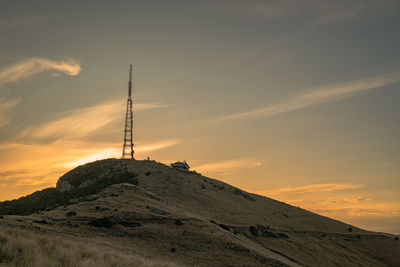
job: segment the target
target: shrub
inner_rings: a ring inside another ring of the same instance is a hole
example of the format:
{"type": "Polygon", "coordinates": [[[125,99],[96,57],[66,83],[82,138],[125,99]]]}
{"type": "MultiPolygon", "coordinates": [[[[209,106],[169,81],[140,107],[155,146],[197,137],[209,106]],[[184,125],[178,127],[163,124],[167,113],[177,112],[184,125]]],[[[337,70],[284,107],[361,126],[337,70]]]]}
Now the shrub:
{"type": "Polygon", "coordinates": [[[171,253],[172,252],[176,252],[176,248],[175,247],[171,247],[173,248],[170,248],[171,253]]]}
{"type": "Polygon", "coordinates": [[[235,188],[233,192],[236,195],[238,195],[246,199],[253,201],[255,201],[255,200],[252,196],[245,192],[237,188],[235,188]]]}
{"type": "Polygon", "coordinates": [[[174,223],[176,224],[174,225],[181,226],[184,224],[180,219],[176,219],[174,223]]]}
{"type": "Polygon", "coordinates": [[[277,238],[280,236],[275,235],[273,232],[267,231],[262,231],[261,235],[264,237],[273,238],[277,238]]]}
{"type": "Polygon", "coordinates": [[[348,230],[350,232],[352,232],[352,227],[348,227],[347,231],[348,230]]]}
{"type": "Polygon", "coordinates": [[[77,215],[78,214],[74,211],[69,211],[66,213],[66,217],[67,215],[68,217],[77,215]]]}
{"type": "Polygon", "coordinates": [[[227,225],[221,224],[219,224],[219,227],[225,230],[229,231],[230,229],[227,225]]]}
{"type": "Polygon", "coordinates": [[[280,238],[289,238],[289,236],[283,233],[277,233],[277,236],[280,238]]]}
{"type": "Polygon", "coordinates": [[[113,224],[108,217],[102,217],[104,218],[96,219],[95,219],[89,222],[88,224],[92,226],[96,227],[111,228],[113,224]]]}
{"type": "Polygon", "coordinates": [[[254,226],[250,226],[249,229],[250,233],[254,236],[258,236],[258,231],[256,227],[254,226]]]}
{"type": "Polygon", "coordinates": [[[41,224],[49,224],[49,222],[47,220],[43,219],[41,220],[34,220],[33,222],[41,224]]]}

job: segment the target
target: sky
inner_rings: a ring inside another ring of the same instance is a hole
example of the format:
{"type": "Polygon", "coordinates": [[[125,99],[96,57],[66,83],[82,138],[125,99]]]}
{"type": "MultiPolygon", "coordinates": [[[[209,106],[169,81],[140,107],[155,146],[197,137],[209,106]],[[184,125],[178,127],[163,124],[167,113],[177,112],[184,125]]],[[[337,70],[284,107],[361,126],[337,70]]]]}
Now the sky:
{"type": "Polygon", "coordinates": [[[17,198],[55,184],[60,176],[74,167],[98,159],[121,156],[129,70],[129,64],[133,64],[133,95],[135,158],[140,159],[150,158],[167,164],[179,160],[186,160],[193,169],[207,176],[216,178],[250,192],[264,195],[369,230],[400,233],[400,106],[397,102],[400,98],[400,3],[396,0],[290,0],[134,1],[4,1],[0,5],[0,201],[17,198]]]}

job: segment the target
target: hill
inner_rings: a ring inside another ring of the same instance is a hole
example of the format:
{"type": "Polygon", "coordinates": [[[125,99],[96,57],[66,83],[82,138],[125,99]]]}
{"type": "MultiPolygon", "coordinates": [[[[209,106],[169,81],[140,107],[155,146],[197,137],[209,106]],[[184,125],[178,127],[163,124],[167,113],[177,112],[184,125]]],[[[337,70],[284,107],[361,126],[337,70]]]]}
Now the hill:
{"type": "MultiPolygon", "coordinates": [[[[162,264],[232,266],[396,266],[400,260],[400,242],[393,235],[366,231],[350,225],[265,197],[249,193],[217,180],[205,177],[197,173],[178,170],[153,161],[107,159],[91,163],[75,168],[61,177],[57,183],[57,187],[43,190],[21,199],[0,203],[1,226],[15,231],[28,231],[33,234],[48,234],[66,244],[73,241],[100,245],[124,255],[156,261],[158,266],[162,264]]],[[[5,253],[0,237],[0,261],[7,262],[1,255],[5,253]]],[[[8,258],[8,263],[13,264],[13,260],[8,258]]],[[[125,266],[122,259],[119,266],[125,266]]]]}

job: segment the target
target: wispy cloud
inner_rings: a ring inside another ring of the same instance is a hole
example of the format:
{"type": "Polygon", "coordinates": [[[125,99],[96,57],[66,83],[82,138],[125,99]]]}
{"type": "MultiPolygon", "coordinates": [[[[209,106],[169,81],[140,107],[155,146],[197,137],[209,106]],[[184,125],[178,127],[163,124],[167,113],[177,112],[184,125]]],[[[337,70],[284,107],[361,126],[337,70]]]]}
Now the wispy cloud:
{"type": "Polygon", "coordinates": [[[0,97],[0,128],[8,124],[9,122],[9,118],[7,114],[8,111],[13,108],[19,103],[20,99],[5,99],[4,97],[0,97]]]}
{"type": "MultiPolygon", "coordinates": [[[[21,136],[28,136],[41,139],[48,138],[54,139],[63,137],[64,138],[74,139],[86,136],[91,133],[121,118],[121,114],[123,114],[125,107],[125,102],[121,99],[97,104],[89,107],[81,108],[68,112],[59,114],[57,119],[29,129],[24,130],[21,134],[21,136]]],[[[168,105],[157,103],[138,103],[134,105],[134,110],[137,111],[143,110],[168,107],[168,105]]]]}
{"type": "MultiPolygon", "coordinates": [[[[232,0],[214,3],[214,5],[222,9],[227,10],[235,14],[254,17],[255,16],[264,18],[270,20],[297,18],[301,17],[316,24],[336,23],[353,19],[368,9],[376,8],[376,3],[372,0],[354,0],[340,1],[318,0],[298,0],[294,1],[290,0],[273,0],[267,1],[253,0],[243,1],[232,0]]],[[[385,0],[384,3],[378,8],[389,10],[392,5],[396,4],[396,1],[392,0],[385,0]]]]}
{"type": "Polygon", "coordinates": [[[62,137],[66,138],[73,139],[88,135],[88,134],[97,130],[113,121],[123,110],[123,101],[114,101],[112,102],[101,103],[90,107],[77,109],[60,115],[61,117],[52,121],[43,124],[31,129],[27,129],[21,134],[22,136],[29,135],[34,138],[58,138],[62,137]]]}
{"type": "Polygon", "coordinates": [[[348,222],[357,222],[357,218],[366,217],[372,218],[383,217],[391,217],[400,215],[400,202],[390,202],[370,197],[371,192],[361,184],[345,183],[328,183],[326,184],[314,184],[296,187],[286,187],[273,190],[253,191],[255,193],[271,197],[295,206],[299,206],[322,215],[348,222]]]}
{"type": "Polygon", "coordinates": [[[325,199],[319,200],[316,198],[308,199],[306,198],[301,201],[307,205],[310,209],[323,215],[338,218],[349,218],[369,216],[377,217],[396,216],[400,215],[400,202],[388,202],[382,201],[378,199],[374,199],[369,197],[355,196],[349,196],[342,198],[337,196],[335,197],[329,197],[325,196],[325,199]]]}
{"type": "Polygon", "coordinates": [[[270,195],[291,194],[306,194],[313,193],[328,192],[344,190],[351,189],[356,189],[361,188],[365,185],[360,184],[356,184],[334,183],[328,183],[326,184],[315,184],[303,186],[295,187],[286,187],[274,190],[268,191],[258,191],[258,193],[265,195],[270,195]]]}
{"type": "Polygon", "coordinates": [[[315,89],[310,92],[294,97],[281,103],[250,111],[227,115],[216,118],[215,121],[219,121],[239,119],[254,118],[271,116],[296,110],[327,102],[337,101],[354,95],[355,93],[370,90],[381,88],[393,84],[400,82],[400,72],[394,72],[388,74],[372,77],[354,82],[333,85],[315,89]]]}
{"type": "MultiPolygon", "coordinates": [[[[368,205],[347,208],[347,207],[338,208],[316,209],[312,210],[317,213],[328,217],[340,219],[348,221],[349,219],[353,219],[357,217],[370,217],[368,218],[374,217],[375,219],[378,217],[387,217],[400,216],[400,207],[399,203],[380,203],[374,204],[368,203],[368,205]]],[[[373,228],[368,230],[374,230],[373,228]]]]}
{"type": "Polygon", "coordinates": [[[142,143],[140,142],[135,145],[136,146],[135,151],[137,153],[141,153],[154,151],[164,149],[178,144],[182,142],[181,141],[180,139],[167,139],[169,140],[164,140],[156,142],[148,143],[142,143]]]}
{"type": "Polygon", "coordinates": [[[259,161],[251,159],[236,159],[234,160],[227,160],[215,162],[207,163],[197,166],[193,167],[196,171],[214,173],[224,173],[241,170],[244,169],[257,167],[263,164],[259,161]]]}
{"type": "MultiPolygon", "coordinates": [[[[59,61],[51,60],[43,58],[32,58],[27,60],[16,63],[6,67],[0,71],[0,87],[7,83],[16,82],[20,80],[26,79],[42,72],[50,70],[55,70],[68,75],[73,76],[78,75],[81,70],[80,64],[73,59],[69,58],[59,61]]],[[[6,113],[8,111],[17,105],[20,99],[7,99],[4,97],[0,97],[0,128],[4,126],[9,123],[9,118],[6,113]]],[[[0,21],[0,29],[3,23],[5,21],[0,21]]]]}
{"type": "Polygon", "coordinates": [[[374,199],[369,197],[355,196],[349,196],[351,197],[347,197],[343,198],[343,200],[344,202],[353,203],[361,202],[366,201],[370,201],[374,199]]]}
{"type": "Polygon", "coordinates": [[[61,72],[71,76],[75,76],[79,74],[81,70],[80,64],[75,60],[71,58],[66,58],[63,60],[58,61],[54,60],[50,60],[45,58],[32,58],[27,60],[16,63],[7,67],[0,71],[0,86],[1,86],[7,83],[14,82],[31,77],[32,76],[48,70],[53,70],[61,72]]]}
{"type": "Polygon", "coordinates": [[[121,150],[116,148],[105,148],[107,149],[103,149],[91,152],[91,154],[86,155],[82,157],[82,156],[77,159],[73,161],[67,162],[63,165],[66,167],[75,167],[79,165],[85,164],[93,161],[98,160],[109,158],[119,157],[121,153],[121,150]]]}

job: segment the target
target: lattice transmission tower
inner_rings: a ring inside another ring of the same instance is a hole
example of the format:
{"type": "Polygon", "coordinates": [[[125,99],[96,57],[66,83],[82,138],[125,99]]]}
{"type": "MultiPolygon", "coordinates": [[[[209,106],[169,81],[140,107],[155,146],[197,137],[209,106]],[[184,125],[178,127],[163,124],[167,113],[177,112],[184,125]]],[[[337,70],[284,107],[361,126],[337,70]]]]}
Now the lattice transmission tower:
{"type": "Polygon", "coordinates": [[[132,128],[133,130],[133,121],[132,100],[132,96],[131,98],[132,92],[132,65],[130,65],[129,83],[128,86],[128,95],[126,111],[126,116],[124,134],[124,142],[123,147],[122,158],[127,158],[134,159],[134,150],[133,133],[132,128]]]}

